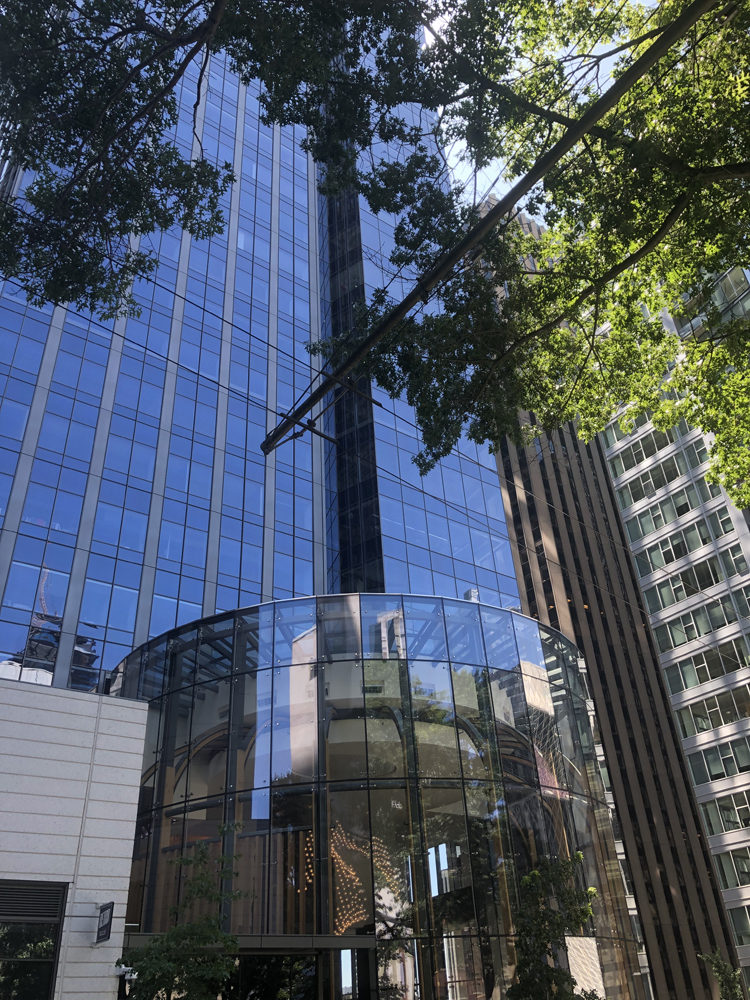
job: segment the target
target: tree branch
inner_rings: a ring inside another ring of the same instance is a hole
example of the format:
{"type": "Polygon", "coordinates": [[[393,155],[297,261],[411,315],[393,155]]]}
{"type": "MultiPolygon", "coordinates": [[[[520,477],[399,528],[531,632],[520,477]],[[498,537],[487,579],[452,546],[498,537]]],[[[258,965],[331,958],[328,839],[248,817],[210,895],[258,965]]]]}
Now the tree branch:
{"type": "MultiPolygon", "coordinates": [[[[609,282],[640,261],[660,244],[679,220],[693,198],[694,190],[689,190],[680,197],[670,211],[657,231],[636,251],[609,269],[580,293],[571,305],[563,312],[550,321],[523,338],[524,341],[548,332],[567,320],[569,315],[593,294],[599,291],[609,282]]],[[[515,349],[514,344],[506,354],[515,349]]]]}

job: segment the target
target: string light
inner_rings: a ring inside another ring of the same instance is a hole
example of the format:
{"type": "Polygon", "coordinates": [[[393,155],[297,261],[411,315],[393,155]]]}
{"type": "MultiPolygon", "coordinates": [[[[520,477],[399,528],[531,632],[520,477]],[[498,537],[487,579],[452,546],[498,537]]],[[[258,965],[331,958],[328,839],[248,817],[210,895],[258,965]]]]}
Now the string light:
{"type": "Polygon", "coordinates": [[[368,914],[365,905],[366,899],[364,889],[354,867],[345,861],[342,855],[343,850],[352,851],[367,857],[368,851],[359,845],[336,823],[331,832],[331,855],[337,882],[335,920],[335,933],[343,934],[350,928],[367,920],[368,914]]]}

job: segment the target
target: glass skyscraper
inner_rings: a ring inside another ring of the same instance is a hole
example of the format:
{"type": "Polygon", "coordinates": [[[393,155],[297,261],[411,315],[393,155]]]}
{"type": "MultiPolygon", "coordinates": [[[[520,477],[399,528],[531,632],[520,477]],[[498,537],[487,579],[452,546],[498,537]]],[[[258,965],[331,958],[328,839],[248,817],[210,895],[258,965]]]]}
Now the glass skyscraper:
{"type": "MultiPolygon", "coordinates": [[[[466,441],[423,479],[411,459],[420,447],[411,408],[362,383],[340,386],[317,417],[317,433],[295,433],[266,457],[259,446],[268,432],[317,379],[321,363],[305,349],[308,342],[351,327],[358,303],[385,280],[398,297],[401,279],[387,271],[394,220],[373,217],[354,195],[321,198],[314,163],[300,149],[301,132],[261,124],[257,88],[241,87],[220,56],[214,56],[194,131],[193,108],[197,69],[183,81],[174,140],[187,157],[201,149],[215,162],[233,161],[237,181],[225,197],[226,232],[202,243],[176,231],[154,237],[159,270],[135,289],[141,314],[107,323],[66,308],[33,309],[10,281],[1,290],[2,369],[0,514],[0,677],[13,681],[150,699],[161,792],[141,809],[136,858],[148,858],[154,881],[135,869],[133,908],[144,930],[160,930],[170,900],[158,887],[164,871],[152,839],[163,821],[164,849],[187,852],[238,805],[225,765],[263,742],[258,729],[263,712],[314,760],[310,773],[296,770],[285,800],[281,770],[261,781],[249,766],[241,785],[248,836],[256,827],[258,849],[340,852],[339,878],[356,855],[366,915],[355,920],[347,887],[327,888],[323,855],[299,856],[280,883],[265,870],[260,881],[282,906],[243,921],[256,934],[328,935],[325,946],[341,957],[331,997],[369,997],[378,975],[354,967],[371,959],[332,939],[346,930],[370,935],[365,949],[375,956],[374,907],[385,905],[366,880],[381,836],[365,819],[368,794],[382,804],[371,815],[386,828],[393,810],[415,807],[410,840],[416,867],[391,870],[381,856],[379,877],[418,904],[429,958],[414,965],[394,956],[407,979],[383,995],[416,998],[500,997],[512,963],[505,951],[516,898],[474,852],[476,843],[508,862],[511,883],[542,855],[581,849],[587,856],[586,883],[602,888],[595,935],[572,939],[570,953],[614,999],[642,996],[595,749],[596,719],[586,696],[585,666],[572,645],[517,614],[519,599],[495,459],[466,441]],[[250,667],[233,659],[245,617],[305,613],[303,634],[330,611],[323,597],[349,593],[342,628],[352,641],[341,654],[288,661],[274,645],[274,662],[250,667]],[[394,650],[367,651],[357,594],[382,595],[385,629],[407,629],[394,650]],[[391,780],[376,762],[396,733],[406,769],[391,780]],[[450,649],[450,616],[464,617],[473,647],[450,649]],[[185,794],[163,791],[180,754],[191,784],[185,794]],[[124,662],[137,679],[160,675],[161,688],[122,690],[124,662]],[[164,651],[159,673],[130,656],[135,648],[164,651]],[[507,631],[508,648],[495,663],[488,621],[507,631]],[[309,861],[318,887],[304,905],[332,907],[309,915],[301,903],[309,861]],[[330,750],[328,701],[338,703],[340,746],[330,750]],[[314,802],[316,832],[294,817],[295,802],[314,802]],[[426,596],[433,609],[422,624],[443,637],[424,646],[418,619],[426,596]],[[324,824],[334,799],[355,804],[342,811],[340,828],[324,824]],[[219,621],[226,625],[206,666],[200,657],[219,621]],[[242,709],[236,684],[260,694],[252,711],[242,709]],[[482,820],[489,828],[474,844],[459,832],[482,820]],[[531,628],[533,654],[510,635],[531,628]],[[252,811],[270,793],[282,812],[252,811]],[[176,652],[196,671],[173,675],[176,652]],[[481,902],[488,878],[503,898],[481,902]],[[226,712],[245,727],[241,741],[226,712]],[[292,712],[291,697],[312,703],[292,712]],[[448,967],[466,973],[448,982],[448,967]],[[325,753],[343,762],[340,775],[325,753]],[[367,738],[354,738],[367,718],[367,738]]],[[[399,948],[413,955],[408,927],[399,948]]]]}
{"type": "MultiPolygon", "coordinates": [[[[226,232],[201,243],[180,232],[163,233],[153,241],[160,260],[154,281],[136,287],[140,316],[107,324],[65,308],[34,309],[9,281],[0,298],[2,350],[0,593],[0,669],[5,677],[92,691],[133,646],[182,622],[253,602],[341,590],[406,591],[462,597],[472,589],[491,604],[516,605],[517,593],[494,462],[472,444],[464,445],[423,481],[411,461],[418,439],[409,407],[375,392],[374,402],[345,389],[320,423],[339,444],[308,434],[282,445],[266,459],[258,448],[267,431],[310,385],[318,370],[304,344],[350,322],[354,305],[383,280],[384,260],[393,241],[393,224],[373,217],[350,195],[328,204],[318,197],[313,163],[299,150],[300,130],[271,128],[259,123],[257,89],[240,87],[219,56],[214,58],[197,125],[205,155],[216,162],[233,161],[237,182],[224,199],[226,232]]],[[[192,119],[195,78],[185,80],[174,141],[187,157],[197,144],[192,119]]]]}

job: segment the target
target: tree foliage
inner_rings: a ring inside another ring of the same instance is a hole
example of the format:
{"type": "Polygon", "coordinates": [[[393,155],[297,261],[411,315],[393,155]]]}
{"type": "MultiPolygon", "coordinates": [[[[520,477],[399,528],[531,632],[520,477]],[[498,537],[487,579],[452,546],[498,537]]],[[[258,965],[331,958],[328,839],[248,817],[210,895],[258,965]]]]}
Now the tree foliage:
{"type": "MultiPolygon", "coordinates": [[[[5,146],[11,163],[27,172],[21,197],[5,199],[0,228],[0,271],[22,283],[33,300],[69,301],[110,314],[133,307],[127,293],[134,275],[152,272],[156,259],[148,236],[177,223],[199,239],[221,230],[233,166],[204,156],[199,141],[174,143],[178,108],[204,92],[207,56],[225,57],[244,82],[260,79],[265,120],[306,126],[306,146],[325,167],[324,190],[357,189],[374,210],[399,215],[390,269],[404,276],[424,272],[472,226],[484,209],[475,192],[451,180],[439,149],[456,143],[474,167],[493,166],[508,185],[525,175],[693,4],[558,0],[298,0],[292,4],[270,0],[166,0],[145,6],[136,0],[67,0],[43,10],[32,0],[20,0],[0,11],[0,95],[6,115],[5,146]],[[405,113],[405,101],[425,109],[421,118],[405,113]]],[[[750,0],[703,5],[701,15],[570,149],[517,206],[544,226],[532,235],[519,215],[507,218],[375,348],[358,371],[412,402],[425,437],[418,463],[425,472],[465,434],[496,449],[505,433],[520,442],[535,430],[518,426],[517,410],[533,412],[538,428],[549,429],[573,418],[588,439],[624,407],[625,424],[647,408],[661,427],[681,417],[715,435],[713,471],[740,506],[750,505],[747,317],[738,314],[729,322],[712,297],[712,281],[730,268],[750,266],[750,0]],[[665,311],[682,316],[694,335],[686,340],[662,321],[665,311]]],[[[340,359],[380,321],[392,304],[382,289],[351,331],[325,346],[331,361],[340,359]]]]}
{"type": "MultiPolygon", "coordinates": [[[[541,858],[537,868],[521,879],[519,907],[515,922],[516,980],[506,993],[509,1000],[573,1000],[576,982],[569,971],[555,963],[566,950],[566,935],[579,933],[592,916],[592,903],[598,894],[594,888],[580,889],[575,884],[577,869],[583,862],[583,855],[579,852],[570,860],[541,858]]],[[[595,991],[584,991],[585,1000],[600,1000],[595,991]]]]}
{"type": "Polygon", "coordinates": [[[710,967],[719,986],[719,1000],[743,1000],[744,995],[742,987],[742,975],[741,971],[732,967],[722,956],[718,948],[715,952],[708,954],[701,954],[697,956],[705,961],[710,967]]]}
{"type": "Polygon", "coordinates": [[[277,0],[160,0],[148,4],[133,0],[62,0],[52,5],[22,0],[0,9],[0,101],[4,116],[2,149],[10,164],[0,222],[0,274],[17,279],[34,301],[70,302],[111,315],[133,304],[128,292],[134,277],[153,273],[157,256],[144,237],[177,224],[200,240],[222,230],[233,165],[206,157],[197,136],[185,148],[174,141],[180,101],[199,111],[200,95],[206,95],[208,56],[223,52],[245,83],[257,78],[264,86],[262,101],[269,120],[307,123],[315,150],[324,142],[332,176],[351,179],[354,149],[376,135],[391,136],[401,127],[386,114],[398,82],[391,80],[390,52],[399,50],[398,66],[414,61],[419,8],[403,3],[314,0],[288,3],[277,0]],[[19,197],[9,197],[18,171],[25,174],[19,197]],[[368,69],[360,65],[364,53],[379,64],[368,69]]]}
{"type": "Polygon", "coordinates": [[[146,945],[132,950],[117,962],[118,966],[132,969],[135,975],[130,981],[129,1000],[170,1000],[175,996],[185,996],[192,1000],[216,1000],[235,971],[238,942],[235,936],[223,929],[221,903],[242,897],[244,893],[225,889],[226,883],[238,874],[232,868],[238,856],[221,855],[212,859],[208,844],[199,842],[192,856],[175,859],[174,864],[181,868],[192,868],[192,874],[181,883],[181,902],[171,910],[177,922],[164,933],[152,937],[146,945]]]}

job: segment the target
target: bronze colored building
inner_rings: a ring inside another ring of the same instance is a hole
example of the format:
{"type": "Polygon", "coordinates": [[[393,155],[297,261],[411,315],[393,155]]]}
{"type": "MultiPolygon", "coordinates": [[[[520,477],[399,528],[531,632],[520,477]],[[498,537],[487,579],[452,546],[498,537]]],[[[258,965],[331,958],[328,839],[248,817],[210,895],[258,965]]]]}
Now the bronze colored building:
{"type": "Polygon", "coordinates": [[[597,712],[626,859],[622,870],[636,900],[656,1000],[703,1000],[712,996],[713,987],[704,964],[696,955],[720,948],[727,958],[734,955],[733,944],[692,791],[630,553],[600,445],[580,442],[571,425],[522,449],[506,441],[497,458],[524,613],[554,627],[575,642],[585,657],[593,701],[597,712]]]}

